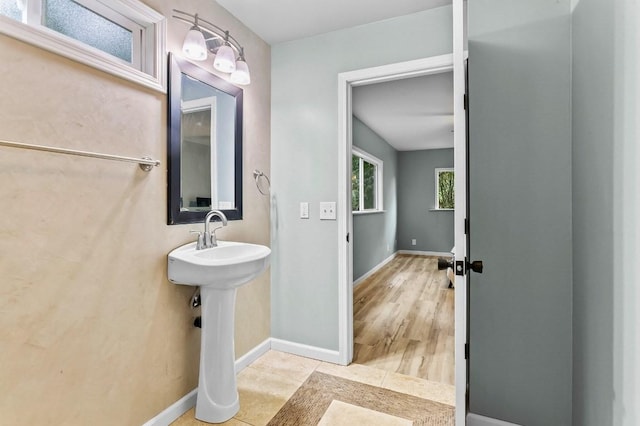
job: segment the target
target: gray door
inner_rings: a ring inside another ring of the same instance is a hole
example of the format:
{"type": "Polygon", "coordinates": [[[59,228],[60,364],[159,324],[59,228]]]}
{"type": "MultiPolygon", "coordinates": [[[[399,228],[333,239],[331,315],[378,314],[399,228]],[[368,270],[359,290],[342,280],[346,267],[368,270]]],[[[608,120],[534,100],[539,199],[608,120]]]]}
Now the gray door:
{"type": "Polygon", "coordinates": [[[484,274],[470,274],[470,308],[469,411],[473,413],[527,426],[569,425],[571,418],[572,277],[571,270],[571,204],[570,19],[569,1],[511,0],[476,0],[469,3],[469,182],[470,258],[484,260],[484,274]]]}

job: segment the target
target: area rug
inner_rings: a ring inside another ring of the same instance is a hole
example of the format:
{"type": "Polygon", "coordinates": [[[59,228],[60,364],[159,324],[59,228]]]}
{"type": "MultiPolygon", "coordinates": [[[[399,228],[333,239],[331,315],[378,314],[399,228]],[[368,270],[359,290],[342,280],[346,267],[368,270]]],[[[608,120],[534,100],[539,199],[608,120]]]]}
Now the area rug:
{"type": "Polygon", "coordinates": [[[267,426],[316,426],[320,421],[332,402],[337,401],[356,406],[408,420],[415,426],[454,426],[454,407],[433,401],[388,390],[318,372],[314,372],[269,422],[267,426]]]}

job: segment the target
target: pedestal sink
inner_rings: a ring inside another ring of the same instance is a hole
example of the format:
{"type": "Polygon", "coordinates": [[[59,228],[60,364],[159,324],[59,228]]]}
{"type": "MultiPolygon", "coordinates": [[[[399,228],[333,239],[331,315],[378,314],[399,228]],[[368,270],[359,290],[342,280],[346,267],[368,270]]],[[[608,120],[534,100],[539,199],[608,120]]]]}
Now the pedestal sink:
{"type": "Polygon", "coordinates": [[[235,301],[237,288],[249,282],[267,268],[271,251],[268,247],[246,243],[218,241],[218,246],[197,250],[195,242],[176,248],[168,254],[168,277],[171,282],[182,285],[200,286],[201,302],[201,324],[202,328],[199,379],[195,417],[200,420],[212,423],[222,423],[233,417],[239,411],[239,405],[235,369],[234,336],[234,321],[235,301]]]}

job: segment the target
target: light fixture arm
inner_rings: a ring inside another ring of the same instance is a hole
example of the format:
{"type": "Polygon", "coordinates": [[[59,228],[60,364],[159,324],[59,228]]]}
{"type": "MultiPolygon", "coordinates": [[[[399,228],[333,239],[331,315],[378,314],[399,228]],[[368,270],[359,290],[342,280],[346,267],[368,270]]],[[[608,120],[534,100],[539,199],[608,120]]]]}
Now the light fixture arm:
{"type": "Polygon", "coordinates": [[[172,11],[177,14],[172,15],[172,17],[189,25],[198,27],[204,34],[206,40],[216,39],[231,46],[238,56],[244,57],[244,49],[234,37],[230,35],[229,31],[222,28],[202,18],[197,14],[194,15],[186,12],[175,9],[172,11]]]}

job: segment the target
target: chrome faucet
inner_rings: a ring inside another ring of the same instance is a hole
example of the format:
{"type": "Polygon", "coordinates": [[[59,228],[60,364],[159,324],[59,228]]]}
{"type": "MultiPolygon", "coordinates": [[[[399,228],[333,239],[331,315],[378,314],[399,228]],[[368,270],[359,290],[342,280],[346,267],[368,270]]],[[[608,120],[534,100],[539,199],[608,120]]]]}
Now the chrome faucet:
{"type": "Polygon", "coordinates": [[[205,218],[204,223],[204,234],[198,236],[198,242],[196,248],[198,250],[206,248],[217,247],[217,239],[215,233],[216,230],[227,225],[227,219],[225,215],[221,211],[217,210],[213,210],[208,212],[205,218]],[[210,230],[210,220],[215,216],[220,218],[222,225],[210,230]]]}

